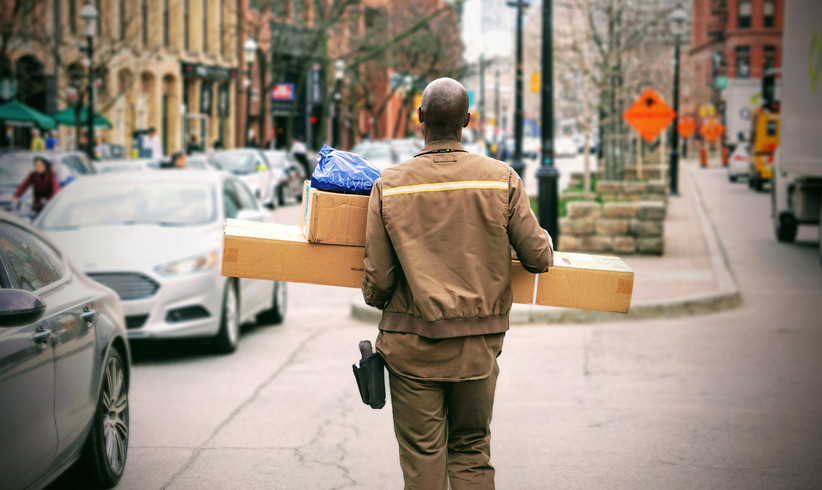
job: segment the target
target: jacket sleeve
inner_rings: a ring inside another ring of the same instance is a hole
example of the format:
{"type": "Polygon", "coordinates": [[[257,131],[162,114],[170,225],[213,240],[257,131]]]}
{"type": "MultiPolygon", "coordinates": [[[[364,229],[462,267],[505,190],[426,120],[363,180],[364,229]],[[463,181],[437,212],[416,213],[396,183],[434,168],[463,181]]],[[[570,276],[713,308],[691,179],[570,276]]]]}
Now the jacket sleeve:
{"type": "Polygon", "coordinates": [[[515,251],[518,259],[526,270],[533,273],[547,272],[549,267],[553,266],[553,242],[548,232],[541,228],[530,206],[530,202],[521,180],[514,170],[509,168],[509,217],[508,230],[509,240],[515,251]]]}
{"type": "Polygon", "coordinates": [[[30,172],[24,180],[18,187],[13,194],[15,198],[20,198],[25,192],[27,188],[31,185],[33,172],[30,172]]]}
{"type": "Polygon", "coordinates": [[[364,275],[362,285],[363,295],[366,303],[379,309],[384,309],[389,302],[396,288],[399,270],[399,265],[384,223],[382,215],[382,183],[379,178],[373,186],[369,201],[366,229],[366,238],[364,258],[364,275]]]}
{"type": "Polygon", "coordinates": [[[51,183],[52,187],[51,191],[52,191],[51,197],[53,197],[60,189],[60,184],[59,179],[57,175],[54,171],[51,171],[51,183]]]}

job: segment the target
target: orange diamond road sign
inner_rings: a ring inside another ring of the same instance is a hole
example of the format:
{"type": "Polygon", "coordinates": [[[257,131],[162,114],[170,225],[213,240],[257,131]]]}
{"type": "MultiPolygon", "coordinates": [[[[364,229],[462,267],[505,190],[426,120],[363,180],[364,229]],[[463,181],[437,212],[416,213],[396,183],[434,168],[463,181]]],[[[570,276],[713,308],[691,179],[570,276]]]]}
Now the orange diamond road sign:
{"type": "Polygon", "coordinates": [[[709,143],[713,143],[723,134],[725,129],[723,125],[716,120],[716,119],[712,117],[702,125],[699,131],[700,135],[707,139],[709,143]]]}
{"type": "Polygon", "coordinates": [[[675,113],[659,96],[656,92],[649,88],[638,98],[639,99],[623,113],[623,118],[635,129],[636,129],[645,140],[650,143],[666,128],[675,117],[675,113]]]}
{"type": "Polygon", "coordinates": [[[696,123],[690,116],[685,116],[680,119],[677,129],[681,137],[686,138],[693,134],[696,129],[696,123]]]}

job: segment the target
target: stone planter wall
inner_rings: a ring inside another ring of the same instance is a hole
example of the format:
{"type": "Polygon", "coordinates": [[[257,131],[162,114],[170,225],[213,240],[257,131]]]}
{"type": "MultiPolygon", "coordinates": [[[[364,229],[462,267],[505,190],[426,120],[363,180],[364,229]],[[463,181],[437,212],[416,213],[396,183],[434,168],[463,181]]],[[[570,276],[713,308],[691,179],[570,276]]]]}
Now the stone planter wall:
{"type": "MultiPolygon", "coordinates": [[[[601,204],[597,201],[572,201],[567,203],[567,217],[560,219],[560,251],[576,251],[596,253],[639,254],[660,255],[664,253],[664,220],[666,213],[666,187],[663,181],[639,182],[599,181],[596,186],[596,194],[605,202],[601,204]]],[[[571,197],[581,193],[563,193],[563,196],[571,197]]]]}

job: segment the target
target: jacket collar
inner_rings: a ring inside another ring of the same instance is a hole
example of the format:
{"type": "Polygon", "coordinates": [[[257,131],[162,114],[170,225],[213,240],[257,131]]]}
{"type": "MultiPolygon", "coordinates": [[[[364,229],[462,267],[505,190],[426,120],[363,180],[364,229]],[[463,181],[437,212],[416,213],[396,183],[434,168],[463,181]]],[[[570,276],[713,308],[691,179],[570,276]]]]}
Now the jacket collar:
{"type": "Polygon", "coordinates": [[[436,140],[430,142],[423,147],[417,154],[417,155],[428,152],[432,152],[440,150],[456,150],[465,151],[464,148],[459,141],[453,140],[436,140]]]}

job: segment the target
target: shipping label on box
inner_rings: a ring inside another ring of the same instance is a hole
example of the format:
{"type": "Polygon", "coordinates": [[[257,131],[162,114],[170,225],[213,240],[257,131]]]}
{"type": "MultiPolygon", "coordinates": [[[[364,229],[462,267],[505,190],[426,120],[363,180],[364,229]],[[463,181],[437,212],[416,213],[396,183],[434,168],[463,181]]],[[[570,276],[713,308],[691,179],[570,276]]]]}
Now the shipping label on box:
{"type": "Polygon", "coordinates": [[[301,227],[303,233],[309,242],[316,243],[346,245],[363,247],[365,243],[367,212],[369,200],[369,195],[342,194],[318,190],[310,187],[310,181],[306,181],[304,186],[303,195],[301,227]]]}
{"type": "MultiPolygon", "coordinates": [[[[226,276],[360,288],[364,271],[364,247],[310,243],[298,227],[228,219],[225,223],[221,267],[221,273],[226,276]]],[[[533,274],[525,270],[517,260],[512,261],[512,278],[513,302],[520,303],[619,312],[628,312],[630,305],[634,275],[631,269],[617,257],[554,252],[554,266],[547,273],[533,274]]]]}

